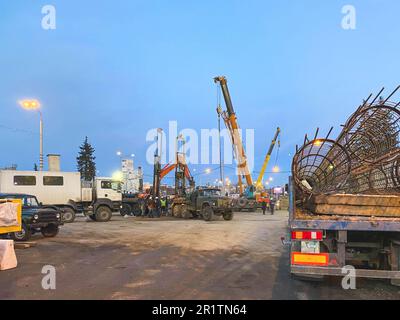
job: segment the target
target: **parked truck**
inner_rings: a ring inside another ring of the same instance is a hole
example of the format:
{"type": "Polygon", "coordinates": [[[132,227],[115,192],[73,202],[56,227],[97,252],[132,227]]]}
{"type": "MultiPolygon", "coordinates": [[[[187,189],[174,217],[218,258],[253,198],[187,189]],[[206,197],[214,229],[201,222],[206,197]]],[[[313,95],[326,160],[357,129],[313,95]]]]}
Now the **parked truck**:
{"type": "Polygon", "coordinates": [[[354,267],[356,277],[388,279],[395,285],[400,285],[400,218],[391,217],[365,216],[354,215],[357,208],[349,209],[348,215],[322,215],[305,212],[299,205],[299,199],[296,199],[296,187],[291,178],[289,184],[289,216],[290,252],[290,273],[305,278],[322,278],[326,276],[345,276],[350,269],[342,269],[349,265],[354,267]]]}
{"type": "Polygon", "coordinates": [[[220,189],[208,187],[206,188],[198,188],[191,192],[183,196],[176,196],[173,200],[171,208],[172,214],[175,217],[182,218],[201,217],[206,221],[210,221],[214,219],[214,216],[222,216],[224,220],[233,220],[233,207],[232,200],[228,197],[223,196],[220,189]]]}
{"type": "Polygon", "coordinates": [[[123,201],[121,190],[121,182],[105,177],[96,177],[93,182],[81,181],[81,176],[79,172],[37,171],[0,170],[0,193],[24,193],[36,196],[42,204],[47,205],[55,206],[63,210],[63,222],[68,223],[73,222],[77,213],[82,213],[95,221],[102,222],[110,221],[113,212],[119,211],[122,207],[123,201]]]}

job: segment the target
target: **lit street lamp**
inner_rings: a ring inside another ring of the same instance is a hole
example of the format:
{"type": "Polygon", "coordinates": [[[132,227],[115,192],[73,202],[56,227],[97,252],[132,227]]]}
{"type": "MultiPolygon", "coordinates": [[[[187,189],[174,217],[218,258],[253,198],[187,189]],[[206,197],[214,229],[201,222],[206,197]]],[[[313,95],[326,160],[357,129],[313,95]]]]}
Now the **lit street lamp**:
{"type": "Polygon", "coordinates": [[[40,116],[40,154],[39,158],[40,164],[40,171],[43,171],[43,120],[42,113],[40,110],[40,103],[38,100],[32,99],[25,99],[19,101],[20,106],[26,110],[37,110],[40,116]]]}

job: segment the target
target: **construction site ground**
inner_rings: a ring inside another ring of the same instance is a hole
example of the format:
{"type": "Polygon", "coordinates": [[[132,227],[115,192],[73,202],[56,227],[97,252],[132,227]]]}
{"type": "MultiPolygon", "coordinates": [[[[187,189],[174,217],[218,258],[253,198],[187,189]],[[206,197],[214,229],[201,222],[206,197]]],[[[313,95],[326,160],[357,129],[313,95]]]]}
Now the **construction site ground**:
{"type": "Polygon", "coordinates": [[[210,222],[199,220],[184,220],[164,217],[156,219],[114,216],[109,223],[97,223],[80,216],[75,223],[64,225],[56,238],[46,239],[39,235],[32,237],[37,246],[16,250],[19,266],[15,269],[0,272],[0,299],[330,299],[400,299],[400,289],[383,280],[357,279],[357,290],[344,290],[341,286],[341,279],[331,278],[321,282],[307,282],[290,277],[288,249],[282,245],[281,238],[287,231],[287,212],[279,211],[273,216],[256,213],[236,213],[232,221],[217,220],[210,222]],[[44,290],[41,284],[44,276],[41,272],[44,265],[54,266],[56,271],[56,290],[44,290]]]}

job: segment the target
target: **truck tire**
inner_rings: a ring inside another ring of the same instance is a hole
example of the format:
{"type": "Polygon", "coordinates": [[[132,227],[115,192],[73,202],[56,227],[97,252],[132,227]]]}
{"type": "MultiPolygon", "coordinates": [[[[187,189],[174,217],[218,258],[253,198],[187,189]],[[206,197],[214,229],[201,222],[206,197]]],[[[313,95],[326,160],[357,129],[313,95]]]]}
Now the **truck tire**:
{"type": "Polygon", "coordinates": [[[142,215],[142,211],[141,206],[137,203],[136,203],[132,205],[132,207],[131,211],[134,216],[140,216],[142,215]]]}
{"type": "Polygon", "coordinates": [[[172,216],[177,218],[181,218],[181,205],[173,205],[172,208],[172,216]]]}
{"type": "Polygon", "coordinates": [[[244,198],[240,198],[237,203],[240,208],[242,208],[246,206],[248,202],[248,200],[244,198]]]}
{"type": "Polygon", "coordinates": [[[124,203],[123,205],[122,203],[122,207],[120,211],[121,216],[130,215],[132,211],[132,207],[128,204],[124,203]]]}
{"type": "Polygon", "coordinates": [[[76,215],[76,211],[75,213],[74,209],[68,207],[63,209],[62,220],[65,223],[70,223],[74,222],[76,215]]]}
{"type": "Polygon", "coordinates": [[[186,206],[182,206],[181,209],[181,217],[184,219],[188,219],[192,217],[192,215],[188,210],[188,209],[186,206]]]}
{"type": "Polygon", "coordinates": [[[103,206],[99,206],[96,210],[95,217],[96,217],[96,221],[101,222],[107,222],[111,219],[112,215],[112,211],[109,207],[102,205],[103,206]]]}
{"type": "Polygon", "coordinates": [[[223,217],[224,220],[229,221],[233,219],[233,212],[231,211],[227,211],[229,212],[224,212],[223,217]]]}
{"type": "Polygon", "coordinates": [[[22,226],[21,231],[17,232],[11,233],[11,238],[15,241],[28,241],[31,237],[32,233],[29,226],[28,226],[24,223],[22,223],[22,226]]]}
{"type": "Polygon", "coordinates": [[[41,228],[41,232],[44,237],[54,237],[58,234],[59,230],[59,226],[54,224],[49,224],[48,226],[44,227],[41,228]]]}
{"type": "Polygon", "coordinates": [[[96,221],[96,215],[94,214],[90,215],[87,216],[91,219],[91,220],[96,221]]]}
{"type": "Polygon", "coordinates": [[[212,208],[213,207],[207,206],[203,208],[202,213],[203,218],[205,221],[209,221],[213,220],[214,214],[214,212],[212,208]]]}

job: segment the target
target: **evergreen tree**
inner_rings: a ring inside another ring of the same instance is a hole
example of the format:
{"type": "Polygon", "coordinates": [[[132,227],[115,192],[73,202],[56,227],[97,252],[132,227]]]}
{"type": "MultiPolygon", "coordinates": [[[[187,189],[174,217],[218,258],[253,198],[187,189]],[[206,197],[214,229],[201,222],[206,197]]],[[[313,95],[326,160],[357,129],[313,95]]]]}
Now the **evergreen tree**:
{"type": "Polygon", "coordinates": [[[88,137],[86,136],[84,141],[80,148],[77,159],[77,168],[78,170],[81,174],[81,179],[85,181],[92,181],[94,178],[96,174],[96,166],[95,161],[96,157],[94,155],[95,150],[88,141],[88,137]]]}

